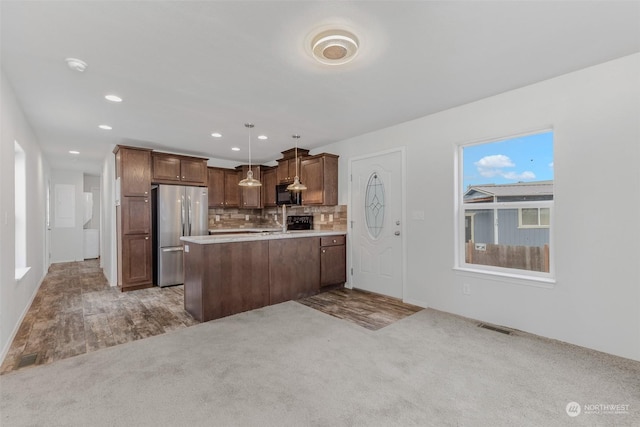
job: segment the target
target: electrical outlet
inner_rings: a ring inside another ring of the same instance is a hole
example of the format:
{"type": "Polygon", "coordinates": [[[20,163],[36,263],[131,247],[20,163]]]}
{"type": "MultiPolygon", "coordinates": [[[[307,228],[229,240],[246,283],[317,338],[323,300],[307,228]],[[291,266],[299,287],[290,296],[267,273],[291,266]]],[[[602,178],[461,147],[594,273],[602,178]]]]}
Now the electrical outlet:
{"type": "Polygon", "coordinates": [[[470,295],[471,293],[471,288],[469,284],[463,284],[463,294],[466,295],[470,295]]]}
{"type": "Polygon", "coordinates": [[[220,215],[215,215],[215,221],[218,222],[220,221],[220,215]]]}
{"type": "Polygon", "coordinates": [[[323,214],[321,214],[320,219],[321,222],[324,222],[325,220],[325,215],[323,214]]]}
{"type": "Polygon", "coordinates": [[[249,221],[250,217],[249,219],[249,215],[245,215],[245,221],[249,221]]]}
{"type": "Polygon", "coordinates": [[[333,222],[334,218],[333,214],[329,214],[329,222],[333,222]]]}

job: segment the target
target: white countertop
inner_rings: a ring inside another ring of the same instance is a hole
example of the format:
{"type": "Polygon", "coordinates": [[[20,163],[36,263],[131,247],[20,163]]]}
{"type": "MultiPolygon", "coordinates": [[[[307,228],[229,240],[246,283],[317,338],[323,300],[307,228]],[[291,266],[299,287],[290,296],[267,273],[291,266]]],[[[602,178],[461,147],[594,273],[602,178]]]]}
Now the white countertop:
{"type": "Polygon", "coordinates": [[[243,233],[248,233],[271,232],[276,232],[281,231],[281,228],[277,227],[275,228],[230,228],[232,229],[226,228],[222,228],[210,229],[207,231],[211,234],[220,234],[243,233]]]}
{"type": "MultiPolygon", "coordinates": [[[[232,234],[228,234],[216,233],[216,235],[200,236],[187,236],[181,237],[181,241],[198,244],[209,244],[252,241],[259,241],[277,239],[297,238],[308,237],[316,237],[336,235],[346,235],[347,231],[317,230],[298,230],[283,232],[278,229],[278,231],[260,232],[252,232],[240,233],[231,231],[232,234]]],[[[245,231],[248,229],[241,229],[245,231]]]]}

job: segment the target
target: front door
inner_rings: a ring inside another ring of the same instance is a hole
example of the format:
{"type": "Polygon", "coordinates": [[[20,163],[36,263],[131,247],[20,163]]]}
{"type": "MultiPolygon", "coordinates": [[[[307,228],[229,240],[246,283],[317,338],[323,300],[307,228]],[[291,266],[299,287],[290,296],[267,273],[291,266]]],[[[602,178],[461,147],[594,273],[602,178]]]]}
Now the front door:
{"type": "Polygon", "coordinates": [[[397,298],[403,298],[403,264],[402,259],[403,245],[402,241],[403,219],[403,181],[402,177],[403,151],[393,151],[385,153],[352,160],[351,165],[351,199],[349,209],[351,213],[351,252],[352,272],[351,283],[352,287],[397,298]]]}

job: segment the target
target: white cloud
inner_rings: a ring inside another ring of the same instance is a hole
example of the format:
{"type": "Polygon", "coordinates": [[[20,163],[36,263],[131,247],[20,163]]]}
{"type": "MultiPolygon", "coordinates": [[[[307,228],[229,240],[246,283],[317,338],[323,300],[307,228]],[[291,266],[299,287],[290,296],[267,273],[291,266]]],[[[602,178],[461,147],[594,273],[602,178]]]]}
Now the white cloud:
{"type": "MultiPolygon", "coordinates": [[[[513,172],[512,171],[508,172],[503,171],[503,168],[511,168],[516,166],[514,162],[506,155],[497,154],[483,157],[479,161],[474,163],[477,168],[478,172],[482,177],[489,178],[499,176],[505,179],[517,181],[528,180],[532,180],[536,178],[535,174],[530,171],[525,171],[521,173],[513,172]]],[[[551,168],[554,164],[550,164],[551,168]]]]}
{"type": "Polygon", "coordinates": [[[552,162],[548,164],[549,168],[553,169],[554,167],[554,162],[552,162]]]}
{"type": "Polygon", "coordinates": [[[499,154],[495,155],[486,156],[481,159],[474,164],[479,168],[477,169],[484,168],[495,168],[514,167],[515,165],[508,156],[499,154]]]}
{"type": "Polygon", "coordinates": [[[519,174],[514,172],[512,172],[503,173],[500,175],[506,179],[520,181],[525,180],[532,180],[536,178],[536,176],[533,172],[529,171],[525,171],[519,174]]]}

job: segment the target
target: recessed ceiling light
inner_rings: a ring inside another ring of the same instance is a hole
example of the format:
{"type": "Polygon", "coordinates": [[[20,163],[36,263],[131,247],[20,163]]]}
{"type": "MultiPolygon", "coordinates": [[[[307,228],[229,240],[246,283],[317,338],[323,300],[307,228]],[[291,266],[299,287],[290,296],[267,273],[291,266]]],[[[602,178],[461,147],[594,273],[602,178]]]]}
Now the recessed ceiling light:
{"type": "Polygon", "coordinates": [[[215,138],[219,138],[222,137],[222,134],[221,134],[217,132],[213,132],[212,134],[211,132],[211,136],[215,138]]]}
{"type": "Polygon", "coordinates": [[[350,61],[356,56],[359,46],[359,40],[353,33],[344,29],[336,28],[328,28],[325,27],[318,32],[312,35],[309,48],[312,55],[316,60],[324,64],[331,65],[339,65],[344,64],[350,61]]]}
{"type": "Polygon", "coordinates": [[[80,153],[80,152],[75,150],[70,150],[69,153],[75,155],[81,154],[80,153]]]}
{"type": "Polygon", "coordinates": [[[261,140],[266,140],[269,138],[265,135],[259,135],[257,138],[261,140]]]}
{"type": "Polygon", "coordinates": [[[109,101],[117,103],[122,102],[122,98],[116,95],[112,94],[109,94],[105,96],[105,100],[106,99],[109,101]]]}
{"type": "Polygon", "coordinates": [[[232,147],[232,149],[231,147],[232,151],[240,151],[240,148],[238,147],[232,147]]]}
{"type": "Polygon", "coordinates": [[[103,124],[98,126],[100,129],[107,130],[112,130],[112,127],[108,125],[103,124]]]}
{"type": "Polygon", "coordinates": [[[75,58],[66,58],[65,61],[66,61],[68,66],[73,70],[80,72],[84,72],[86,69],[88,65],[87,63],[79,59],[75,58]]]}

